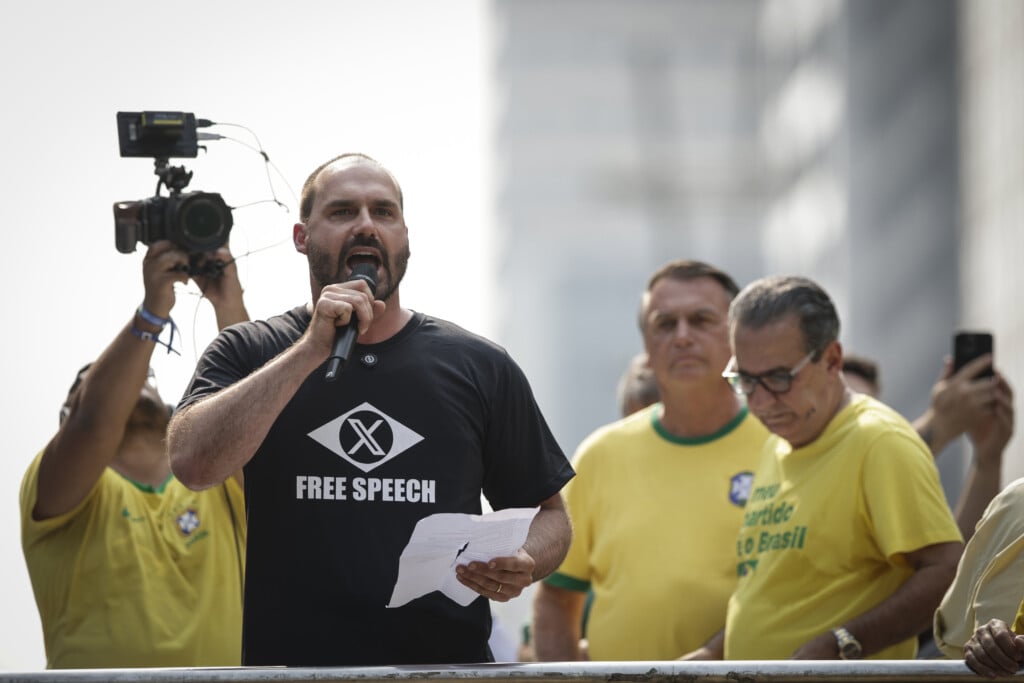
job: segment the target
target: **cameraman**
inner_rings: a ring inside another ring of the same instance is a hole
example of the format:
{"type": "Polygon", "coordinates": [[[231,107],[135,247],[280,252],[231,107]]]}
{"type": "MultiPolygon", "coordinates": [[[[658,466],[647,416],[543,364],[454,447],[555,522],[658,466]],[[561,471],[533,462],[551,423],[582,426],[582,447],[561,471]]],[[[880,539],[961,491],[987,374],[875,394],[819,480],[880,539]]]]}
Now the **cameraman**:
{"type": "MultiPolygon", "coordinates": [[[[149,363],[161,331],[168,324],[175,301],[174,283],[188,281],[189,254],[169,241],[152,243],[143,260],[143,303],[96,360],[79,372],[61,409],[59,430],[28,469],[21,486],[22,545],[43,627],[48,668],[166,667],[236,665],[240,663],[241,594],[246,526],[241,482],[238,476],[202,492],[192,492],[172,477],[164,446],[169,410],[153,382],[149,363]]],[[[227,246],[201,256],[201,263],[219,260],[226,264],[221,275],[192,277],[214,307],[219,329],[248,319],[236,270],[227,246]]]]}

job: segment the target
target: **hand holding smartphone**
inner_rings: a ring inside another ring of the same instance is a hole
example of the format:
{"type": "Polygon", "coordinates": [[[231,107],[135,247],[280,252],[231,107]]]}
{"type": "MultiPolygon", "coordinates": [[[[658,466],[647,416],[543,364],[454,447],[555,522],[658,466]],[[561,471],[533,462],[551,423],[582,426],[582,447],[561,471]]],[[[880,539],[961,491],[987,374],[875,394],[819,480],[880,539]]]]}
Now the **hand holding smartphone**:
{"type": "MultiPolygon", "coordinates": [[[[974,332],[962,331],[955,334],[953,340],[953,370],[954,374],[971,361],[983,355],[993,353],[993,334],[985,332],[974,332]]],[[[992,364],[990,364],[984,369],[974,377],[992,377],[994,373],[992,364]]]]}

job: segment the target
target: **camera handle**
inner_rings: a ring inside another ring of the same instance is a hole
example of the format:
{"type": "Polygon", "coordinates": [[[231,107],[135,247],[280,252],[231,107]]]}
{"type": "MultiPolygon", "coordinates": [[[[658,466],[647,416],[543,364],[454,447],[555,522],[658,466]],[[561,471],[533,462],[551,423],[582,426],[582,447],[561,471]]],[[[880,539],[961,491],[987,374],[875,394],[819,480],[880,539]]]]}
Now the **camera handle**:
{"type": "Polygon", "coordinates": [[[183,166],[171,166],[167,157],[162,158],[155,158],[154,163],[155,168],[154,172],[160,179],[157,185],[156,195],[159,195],[161,186],[167,187],[170,192],[175,193],[181,192],[189,183],[193,174],[191,171],[187,171],[183,166]]]}

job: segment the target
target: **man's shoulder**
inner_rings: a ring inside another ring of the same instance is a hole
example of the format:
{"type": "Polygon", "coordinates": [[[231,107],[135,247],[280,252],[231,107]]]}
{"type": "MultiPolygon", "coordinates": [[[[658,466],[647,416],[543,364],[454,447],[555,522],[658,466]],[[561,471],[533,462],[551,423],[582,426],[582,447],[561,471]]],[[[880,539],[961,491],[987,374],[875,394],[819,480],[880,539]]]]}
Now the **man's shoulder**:
{"type": "Polygon", "coordinates": [[[210,345],[209,351],[230,355],[241,354],[274,355],[297,340],[308,327],[311,317],[305,305],[301,305],[282,313],[268,318],[239,322],[223,329],[210,345]]]}
{"type": "Polygon", "coordinates": [[[849,403],[853,413],[861,424],[876,425],[881,428],[912,429],[910,422],[892,407],[873,397],[861,394],[856,394],[849,403]]]}
{"type": "Polygon", "coordinates": [[[854,440],[863,443],[871,444],[883,441],[889,443],[904,443],[910,450],[919,451],[930,457],[930,452],[910,423],[894,409],[878,400],[865,395],[857,395],[852,399],[850,404],[833,419],[834,433],[838,437],[836,445],[841,446],[854,440]]]}
{"type": "Polygon", "coordinates": [[[451,321],[416,312],[407,327],[390,340],[383,342],[404,345],[425,356],[437,364],[459,368],[463,371],[491,378],[525,377],[523,371],[504,347],[480,334],[470,331],[451,321]]]}
{"type": "Polygon", "coordinates": [[[311,316],[306,304],[303,304],[268,318],[246,321],[235,324],[225,329],[246,336],[260,336],[278,333],[297,333],[301,335],[309,325],[311,316]]]}
{"type": "Polygon", "coordinates": [[[632,414],[597,427],[580,442],[573,457],[574,466],[578,471],[580,466],[592,467],[602,462],[627,457],[639,451],[644,452],[655,446],[659,438],[654,425],[660,404],[655,404],[632,414]]]}
{"type": "Polygon", "coordinates": [[[90,490],[81,501],[70,510],[58,515],[39,520],[34,519],[33,514],[38,498],[38,473],[43,454],[41,451],[28,467],[23,479],[19,498],[22,520],[23,542],[29,543],[48,535],[55,530],[81,519],[93,520],[90,524],[116,515],[121,508],[121,501],[132,496],[133,485],[110,467],[105,467],[90,490]]]}
{"type": "Polygon", "coordinates": [[[1007,485],[990,501],[979,524],[986,521],[990,523],[996,520],[1005,520],[1017,529],[1016,533],[1024,536],[1024,478],[1018,478],[1007,485]]]}
{"type": "Polygon", "coordinates": [[[38,472],[44,451],[39,451],[30,462],[23,475],[20,488],[19,501],[23,525],[36,523],[32,516],[32,512],[35,508],[38,497],[38,472]]]}
{"type": "Polygon", "coordinates": [[[933,456],[927,446],[910,424],[892,408],[871,397],[859,395],[834,418],[824,433],[812,444],[801,449],[814,454],[817,458],[827,457],[833,466],[821,472],[845,471],[855,476],[898,476],[937,479],[937,472],[933,456]]]}
{"type": "Polygon", "coordinates": [[[414,313],[414,317],[410,324],[414,326],[415,336],[421,339],[432,339],[452,343],[456,343],[464,350],[472,350],[480,353],[507,356],[507,352],[502,346],[478,333],[473,332],[455,323],[448,320],[422,313],[414,313]]]}
{"type": "Polygon", "coordinates": [[[1002,504],[1016,506],[1024,503],[1024,478],[1019,478],[1012,481],[1008,484],[995,496],[993,500],[997,500],[1002,504]]]}
{"type": "Polygon", "coordinates": [[[604,424],[593,430],[584,441],[601,442],[621,439],[630,440],[648,438],[655,436],[654,425],[660,404],[656,403],[629,415],[604,424]]]}

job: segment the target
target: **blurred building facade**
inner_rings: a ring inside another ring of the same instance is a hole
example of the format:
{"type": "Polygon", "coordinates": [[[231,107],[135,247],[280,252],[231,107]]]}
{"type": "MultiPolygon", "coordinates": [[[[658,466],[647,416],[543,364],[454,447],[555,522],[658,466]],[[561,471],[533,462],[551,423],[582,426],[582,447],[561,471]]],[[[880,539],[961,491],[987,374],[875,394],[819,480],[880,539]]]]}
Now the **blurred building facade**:
{"type": "MultiPolygon", "coordinates": [[[[910,418],[923,411],[957,327],[993,329],[999,362],[1017,388],[1024,387],[1024,360],[1013,359],[1014,341],[1024,338],[1024,319],[1016,303],[1024,212],[1022,2],[969,3],[952,0],[558,0],[495,0],[497,119],[495,123],[497,262],[496,336],[523,365],[562,445],[570,454],[591,429],[616,417],[614,386],[629,357],[642,346],[635,322],[639,297],[652,270],[672,258],[703,258],[731,272],[741,285],[768,273],[797,273],[816,279],[833,294],[843,320],[844,347],[881,362],[884,399],[910,418]]],[[[948,495],[959,492],[965,451],[957,445],[939,460],[948,495]]],[[[1005,476],[1024,475],[1024,456],[1013,442],[1005,476]]]]}
{"type": "Polygon", "coordinates": [[[674,257],[698,258],[718,264],[744,283],[763,271],[759,247],[748,240],[762,213],[759,186],[757,2],[684,2],[597,0],[495,0],[497,115],[495,133],[498,290],[496,335],[524,367],[563,448],[570,453],[593,428],[617,417],[615,386],[630,357],[643,347],[636,321],[640,296],[653,269],[674,257]]]}
{"type": "MultiPolygon", "coordinates": [[[[1020,265],[1024,252],[1024,3],[1014,0],[971,2],[964,0],[959,4],[961,97],[961,156],[962,230],[959,236],[961,325],[992,330],[995,336],[995,352],[999,365],[1016,389],[1017,425],[1018,434],[1024,421],[1019,416],[1024,405],[1024,356],[1018,351],[1024,347],[1024,306],[1020,303],[1024,286],[1024,270],[1020,265]]],[[[1024,476],[1024,439],[1015,435],[1003,464],[1003,483],[1024,476]]]]}

